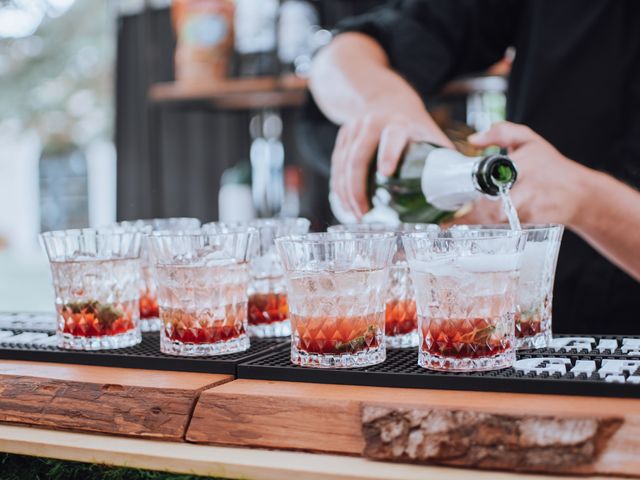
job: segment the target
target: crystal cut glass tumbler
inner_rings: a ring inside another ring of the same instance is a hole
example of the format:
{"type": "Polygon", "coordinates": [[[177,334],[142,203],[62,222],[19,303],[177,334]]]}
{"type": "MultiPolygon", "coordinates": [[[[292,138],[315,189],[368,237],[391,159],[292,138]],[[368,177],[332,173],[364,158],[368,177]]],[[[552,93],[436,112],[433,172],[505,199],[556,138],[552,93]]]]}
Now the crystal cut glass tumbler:
{"type": "Polygon", "coordinates": [[[160,348],[163,353],[182,356],[205,356],[232,353],[247,350],[250,345],[247,329],[247,308],[248,262],[252,247],[252,241],[255,230],[245,229],[228,230],[224,233],[213,233],[202,230],[176,232],[166,231],[153,232],[149,238],[150,256],[154,259],[160,315],[163,325],[160,335],[160,348]]]}
{"type": "Polygon", "coordinates": [[[119,222],[116,226],[127,230],[140,231],[144,236],[142,241],[141,256],[140,299],[140,324],[142,332],[160,331],[162,324],[159,317],[159,310],[157,298],[157,288],[152,268],[152,262],[149,256],[149,249],[147,236],[153,231],[187,231],[198,229],[201,223],[199,219],[186,217],[175,217],[171,218],[165,218],[143,219],[119,222]]]}
{"type": "Polygon", "coordinates": [[[520,275],[517,298],[519,309],[516,315],[515,324],[516,349],[543,348],[547,346],[552,337],[552,308],[553,290],[556,267],[564,226],[556,224],[545,225],[524,225],[523,230],[526,236],[526,243],[520,275]]]}
{"type": "MultiPolygon", "coordinates": [[[[528,349],[543,348],[547,346],[552,337],[552,309],[553,291],[556,267],[564,226],[557,224],[523,224],[522,229],[526,239],[521,268],[517,296],[518,309],[515,318],[515,344],[517,349],[528,349]]],[[[505,224],[482,226],[457,226],[456,229],[476,229],[480,228],[491,229],[510,229],[509,225],[505,224]]]]}
{"type": "Polygon", "coordinates": [[[515,360],[514,321],[517,308],[516,298],[522,254],[527,240],[521,231],[477,229],[464,231],[458,230],[429,234],[420,233],[403,236],[404,243],[416,292],[419,327],[419,365],[430,369],[449,371],[477,371],[498,369],[512,366],[515,360]]]}
{"type": "Polygon", "coordinates": [[[45,232],[40,237],[49,258],[56,300],[58,346],[65,349],[84,350],[98,350],[128,347],[141,342],[139,319],[139,292],[141,233],[118,230],[103,231],[90,229],[45,232]]]}
{"type": "Polygon", "coordinates": [[[333,368],[363,367],[383,362],[386,357],[386,347],[384,341],[385,298],[391,257],[395,239],[395,234],[317,233],[304,235],[276,238],[276,244],[285,269],[292,334],[291,357],[292,363],[303,366],[333,368]]]}
{"type": "Polygon", "coordinates": [[[418,346],[418,327],[415,294],[403,245],[401,239],[402,234],[417,232],[440,232],[439,226],[434,224],[408,223],[402,223],[398,225],[393,225],[377,223],[370,223],[339,225],[328,227],[327,232],[381,233],[388,232],[396,234],[396,243],[394,247],[394,252],[389,270],[389,278],[385,308],[385,341],[388,348],[405,348],[418,346]]]}
{"type": "MultiPolygon", "coordinates": [[[[285,337],[291,334],[286,286],[283,268],[275,246],[275,239],[282,236],[306,234],[311,223],[306,218],[273,218],[271,219],[257,219],[242,223],[226,225],[234,228],[247,227],[256,228],[257,236],[255,253],[251,259],[249,265],[250,278],[248,292],[248,330],[251,337],[285,337]]],[[[206,224],[204,228],[223,229],[223,223],[206,224]]]]}

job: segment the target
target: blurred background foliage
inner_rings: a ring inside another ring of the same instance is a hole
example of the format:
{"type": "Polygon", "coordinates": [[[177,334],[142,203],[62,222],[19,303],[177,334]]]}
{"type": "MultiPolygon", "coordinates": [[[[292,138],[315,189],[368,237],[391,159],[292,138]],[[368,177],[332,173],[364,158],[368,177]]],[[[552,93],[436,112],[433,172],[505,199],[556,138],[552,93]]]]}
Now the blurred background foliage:
{"type": "Polygon", "coordinates": [[[72,146],[86,146],[97,138],[111,138],[113,110],[113,68],[115,51],[114,32],[110,2],[103,0],[0,0],[0,90],[2,97],[2,108],[0,112],[0,129],[20,130],[33,129],[39,136],[43,151],[52,153],[67,150],[72,146]]]}

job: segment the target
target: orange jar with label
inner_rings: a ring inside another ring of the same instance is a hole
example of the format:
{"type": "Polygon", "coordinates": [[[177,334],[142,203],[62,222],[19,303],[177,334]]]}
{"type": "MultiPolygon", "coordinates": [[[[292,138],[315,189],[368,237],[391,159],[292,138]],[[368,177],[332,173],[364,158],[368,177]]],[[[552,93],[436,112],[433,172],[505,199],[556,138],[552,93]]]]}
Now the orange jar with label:
{"type": "Polygon", "coordinates": [[[224,79],[228,74],[233,48],[234,1],[230,0],[174,0],[172,6],[172,18],[177,40],[175,59],[175,72],[176,80],[180,82],[199,83],[208,83],[224,79]]]}

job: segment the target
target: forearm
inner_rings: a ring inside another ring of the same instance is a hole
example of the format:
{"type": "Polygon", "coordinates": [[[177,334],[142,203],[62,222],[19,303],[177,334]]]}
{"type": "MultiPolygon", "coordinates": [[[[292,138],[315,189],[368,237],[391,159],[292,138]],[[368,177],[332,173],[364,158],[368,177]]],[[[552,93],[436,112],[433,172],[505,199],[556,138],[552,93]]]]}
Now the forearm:
{"type": "Polygon", "coordinates": [[[611,261],[640,282],[640,192],[635,190],[610,176],[596,171],[585,169],[580,184],[583,194],[583,199],[574,221],[569,226],[611,261]]]}
{"type": "Polygon", "coordinates": [[[345,33],[338,36],[318,54],[314,61],[311,73],[310,88],[316,102],[325,115],[336,124],[343,124],[371,113],[401,113],[417,121],[435,125],[427,112],[421,99],[412,87],[399,75],[390,68],[388,59],[384,51],[374,39],[359,33],[345,33]]]}

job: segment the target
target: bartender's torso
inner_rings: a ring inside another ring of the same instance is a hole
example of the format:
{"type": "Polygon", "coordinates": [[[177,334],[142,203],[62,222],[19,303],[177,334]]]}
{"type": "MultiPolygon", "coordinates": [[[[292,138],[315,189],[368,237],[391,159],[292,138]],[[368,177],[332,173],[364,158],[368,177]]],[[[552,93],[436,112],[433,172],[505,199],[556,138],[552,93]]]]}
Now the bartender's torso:
{"type": "MultiPolygon", "coordinates": [[[[526,124],[543,136],[568,157],[590,167],[605,171],[636,187],[640,187],[640,2],[618,0],[585,2],[569,1],[530,0],[523,5],[517,20],[518,26],[515,38],[516,56],[511,76],[508,100],[508,118],[515,122],[526,124]]],[[[557,270],[554,304],[554,330],[558,332],[640,334],[640,284],[598,254],[575,234],[567,232],[563,242],[557,270]]],[[[591,192],[596,198],[600,192],[591,192]]]]}
{"type": "MultiPolygon", "coordinates": [[[[437,91],[443,83],[458,75],[480,71],[499,59],[507,46],[516,46],[516,56],[510,78],[508,97],[508,119],[529,126],[553,144],[564,155],[587,166],[605,171],[636,187],[640,187],[640,0],[405,0],[393,2],[387,7],[343,22],[342,29],[360,31],[376,38],[388,54],[391,65],[425,98],[437,91]]],[[[558,264],[554,302],[554,332],[640,334],[640,284],[609,262],[573,233],[566,231],[558,264]]]]}

